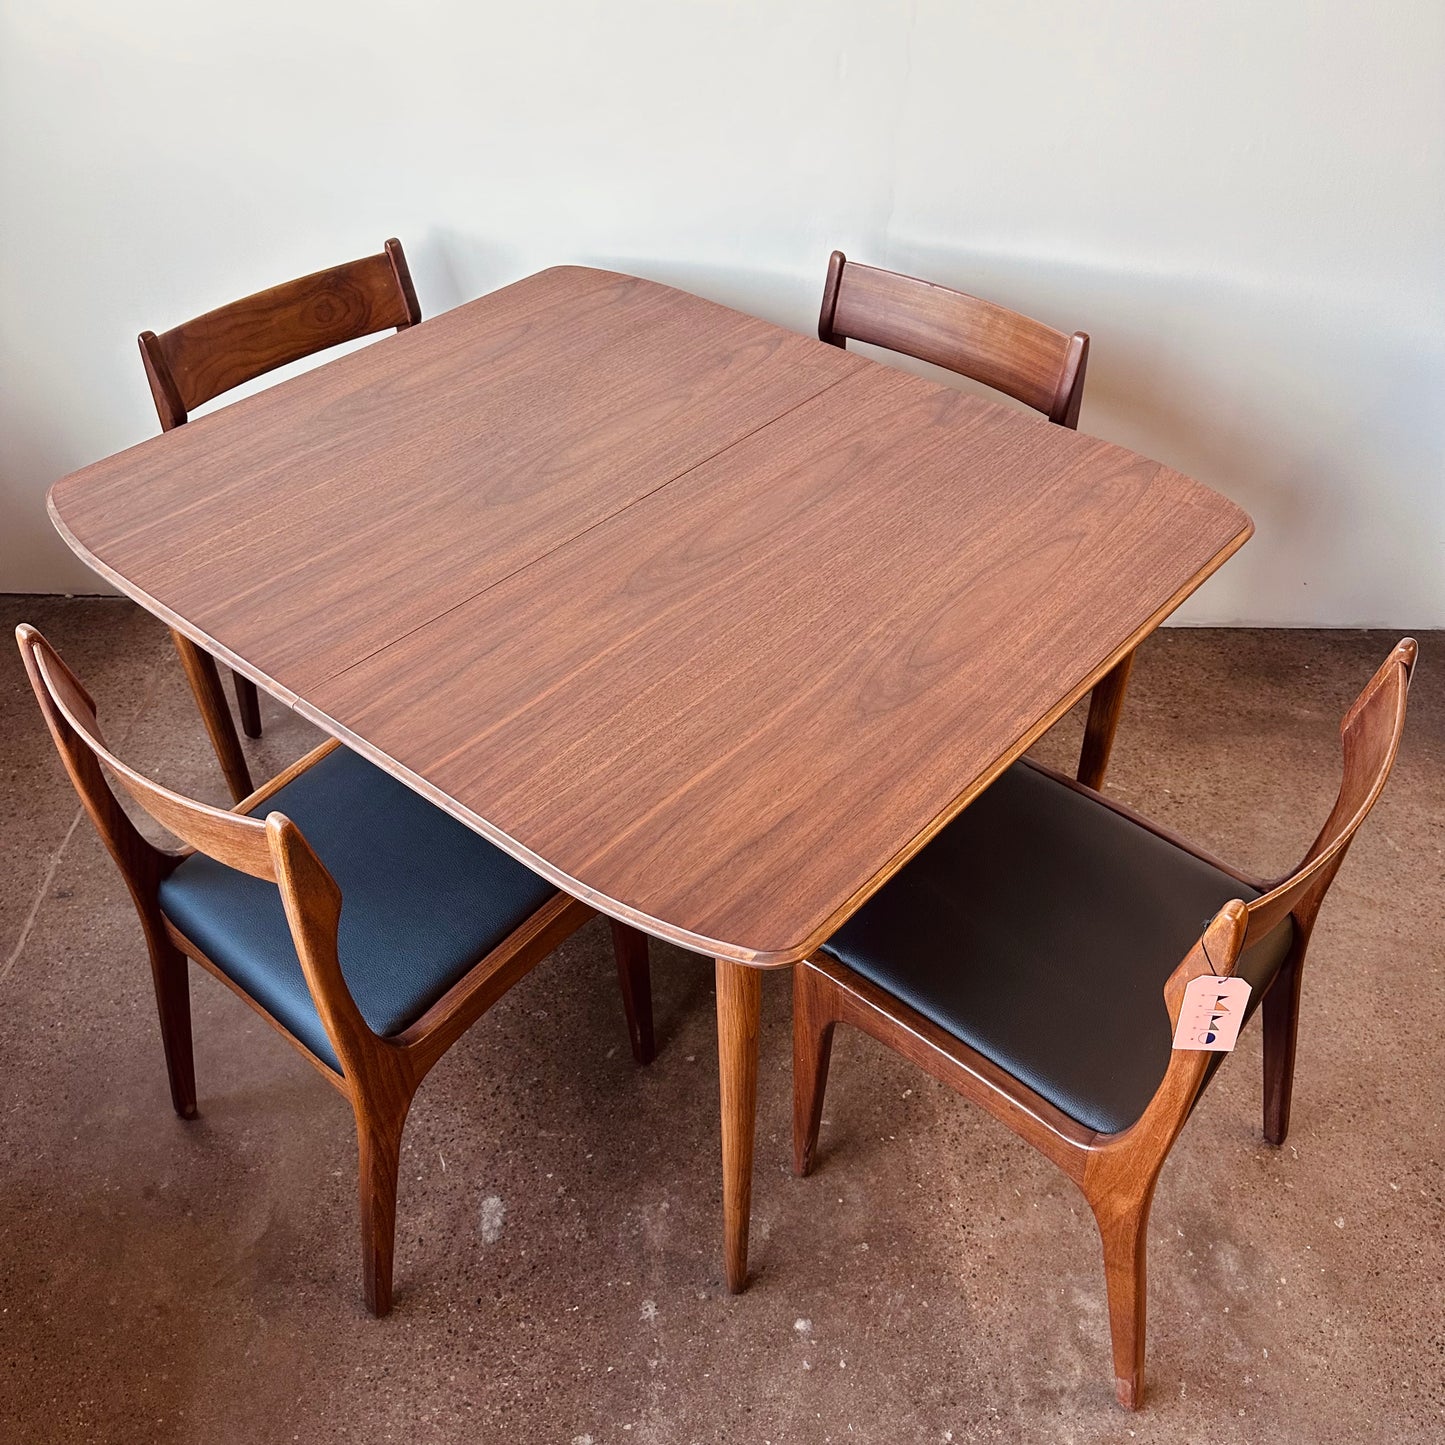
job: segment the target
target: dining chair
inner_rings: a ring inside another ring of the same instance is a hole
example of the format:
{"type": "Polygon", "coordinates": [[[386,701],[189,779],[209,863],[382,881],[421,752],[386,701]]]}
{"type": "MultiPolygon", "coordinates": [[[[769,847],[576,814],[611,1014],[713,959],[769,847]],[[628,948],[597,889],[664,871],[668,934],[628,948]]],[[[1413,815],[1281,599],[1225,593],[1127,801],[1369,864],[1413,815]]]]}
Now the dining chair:
{"type": "MultiPolygon", "coordinates": [[[[410,1101],[430,1069],[477,1019],[595,911],[570,898],[395,779],[332,740],[315,749],[227,812],[174,793],[132,769],[107,748],[93,701],[69,667],[34,628],[23,624],[16,632],[27,673],[69,777],[130,891],[147,942],[173,1106],[182,1119],[197,1117],[187,958],[222,981],[270,1023],[352,1105],[358,1140],[364,1302],[378,1317],[390,1311],[399,1152],[410,1101]],[[131,821],[100,764],[147,815],[186,846],[174,851],[151,844],[131,821]]],[[[634,1057],[646,1064],[654,1054],[645,936],[614,922],[613,937],[634,1057]]]]}
{"type": "MultiPolygon", "coordinates": [[[[145,330],[139,337],[140,351],[163,432],[185,425],[193,409],[256,377],[338,345],[387,329],[403,330],[422,321],[421,313],[401,243],[392,237],[380,253],[299,278],[223,306],[160,334],[145,330]]],[[[234,800],[251,792],[250,777],[221,688],[213,658],[174,630],[172,635],[234,800]]],[[[262,735],[257,685],[236,673],[232,678],[243,729],[253,739],[262,735]]]]}
{"type": "Polygon", "coordinates": [[[1318,910],[1356,832],[1380,796],[1398,749],[1416,643],[1405,638],[1395,648],[1342,721],[1343,780],[1328,819],[1296,870],[1273,882],[1253,878],[1085,786],[1027,759],[1013,765],[875,895],[794,977],[794,1169],[805,1176],[814,1163],[834,1029],[843,1022],[872,1036],[983,1107],[1053,1161],[1083,1191],[1102,1238],[1117,1398],[1130,1409],[1143,1403],[1146,1236],[1151,1200],[1163,1162],[1224,1054],[1170,1047],[1188,983],[1208,975],[1239,976],[1251,985],[1245,1018],[1263,1009],[1264,1136],[1282,1145],[1289,1125],[1302,972],[1318,910]]]}
{"type": "MultiPolygon", "coordinates": [[[[1043,414],[1051,423],[1077,430],[1090,346],[1089,335],[1079,331],[1069,336],[1033,319],[992,302],[921,279],[848,261],[843,252],[834,250],[829,261],[818,328],[821,342],[845,349],[848,340],[884,348],[945,369],[992,388],[1043,414]]],[[[1093,688],[1077,774],[1078,780],[1096,789],[1103,785],[1133,661],[1132,651],[1112,665],[1093,688]]]]}

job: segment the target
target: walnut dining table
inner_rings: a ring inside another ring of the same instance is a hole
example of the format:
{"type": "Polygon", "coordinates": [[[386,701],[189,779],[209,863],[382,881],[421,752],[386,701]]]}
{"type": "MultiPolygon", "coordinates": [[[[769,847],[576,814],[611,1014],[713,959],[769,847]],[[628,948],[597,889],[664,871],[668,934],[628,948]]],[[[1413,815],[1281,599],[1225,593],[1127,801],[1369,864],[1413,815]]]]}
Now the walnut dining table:
{"type": "Polygon", "coordinates": [[[56,482],[49,503],[56,528],[90,566],[182,635],[598,911],[716,960],[726,1273],[733,1290],[746,1280],[762,967],[788,966],[807,956],[1091,687],[1114,709],[1133,648],[1251,535],[1250,519],[1228,499],[1145,457],[650,281],[605,271],[567,266],[540,273],[211,413],[56,482]]]}

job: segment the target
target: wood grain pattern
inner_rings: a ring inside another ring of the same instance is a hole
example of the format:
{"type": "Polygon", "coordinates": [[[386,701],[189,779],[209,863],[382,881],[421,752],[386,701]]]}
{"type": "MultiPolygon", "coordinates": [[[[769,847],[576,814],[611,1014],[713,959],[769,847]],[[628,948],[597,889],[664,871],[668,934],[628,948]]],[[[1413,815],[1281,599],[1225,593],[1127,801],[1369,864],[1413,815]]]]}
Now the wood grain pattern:
{"type": "Polygon", "coordinates": [[[746,1286],[755,1127],[761,996],[761,974],[757,969],[719,958],[715,966],[719,1058],[723,1181],[725,1278],[730,1293],[740,1293],[746,1286]]]}
{"type": "MultiPolygon", "coordinates": [[[[286,364],[387,328],[405,329],[422,319],[401,243],[393,237],[386,242],[382,253],[294,280],[226,305],[162,333],[143,331],[138,339],[142,358],[163,431],[170,431],[188,423],[189,410],[234,387],[286,364]]],[[[246,766],[229,712],[215,682],[214,665],[187,655],[196,645],[173,632],[200,711],[234,798],[240,798],[250,789],[246,766]]],[[[232,675],[239,716],[247,737],[261,737],[261,720],[257,685],[248,677],[232,675]]]]}
{"type": "Polygon", "coordinates": [[[51,489],[51,515],[71,545],[103,575],[228,664],[288,701],[581,533],[867,363],[683,292],[607,272],[561,267],[535,276],[240,401],[68,477],[51,489]]]}
{"type": "MultiPolygon", "coordinates": [[[[736,963],[787,965],[806,955],[1248,538],[1252,527],[1238,507],[1156,463],[635,278],[563,267],[526,280],[67,478],[51,490],[50,515],[74,550],[151,611],[591,906],[718,959],[729,1282],[745,1280],[757,1010],[736,963]]],[[[644,1052],[639,969],[619,957],[624,988],[633,987],[634,1046],[644,1052]]],[[[384,1190],[395,1171],[379,1144],[362,1162],[384,1190]]]]}
{"type": "Polygon", "coordinates": [[[820,340],[841,347],[850,339],[896,351],[975,379],[1043,413],[1049,420],[1070,428],[1077,427],[1090,344],[1086,333],[1065,334],[1034,319],[987,300],[924,280],[848,261],[842,252],[834,251],[830,259],[819,323],[820,340]]]}
{"type": "Polygon", "coordinates": [[[57,483],[51,510],[75,546],[146,605],[574,894],[619,918],[717,957],[780,965],[801,958],[1249,536],[1248,518],[1228,501],[1144,458],[818,344],[665,287],[608,273],[566,268],[540,274],[57,483]]]}
{"type": "MultiPolygon", "coordinates": [[[[916,357],[981,382],[1042,413],[1055,424],[1077,430],[1088,364],[1088,337],[1080,330],[1069,337],[1035,319],[958,290],[852,262],[839,250],[831,255],[818,318],[818,341],[847,348],[848,338],[916,357]]],[[[1079,782],[1102,789],[1134,656],[1126,655],[1095,685],[1078,771],[1079,782]]]]}
{"type": "MultiPolygon", "coordinates": [[[[1026,316],[977,297],[913,277],[850,263],[842,251],[833,251],[829,262],[818,328],[821,341],[842,348],[850,338],[907,354],[979,381],[1040,411],[1053,423],[1077,430],[1091,341],[1083,331],[1068,336],[1026,316]]],[[[1098,684],[1091,699],[1087,731],[1078,772],[1079,780],[1096,789],[1102,787],[1133,657],[1125,656],[1098,684]]]]}
{"type": "Polygon", "coordinates": [[[787,964],[804,956],[1249,536],[1249,519],[1218,495],[1130,452],[898,372],[871,366],[377,656],[314,688],[297,708],[388,766],[578,897],[696,951],[752,963],[787,964]]]}
{"type": "Polygon", "coordinates": [[[404,329],[421,321],[421,314],[401,245],[394,237],[386,242],[383,252],[301,277],[225,305],[160,334],[141,332],[139,345],[159,417],[165,431],[186,423],[189,411],[247,381],[331,347],[387,329],[404,329]]]}
{"type": "MultiPolygon", "coordinates": [[[[1175,1050],[1154,1097],[1134,1125],[1115,1134],[1099,1134],[1073,1120],[1000,1066],[837,960],[819,954],[794,973],[794,1169],[800,1176],[811,1172],[815,1159],[834,1030],[842,1022],[867,1033],[982,1107],[1049,1158],[1081,1189],[1096,1220],[1103,1249],[1117,1400],[1131,1410],[1143,1404],[1148,1217],[1158,1176],[1219,1055],[1175,1050]]],[[[1407,637],[1388,656],[1341,725],[1344,767],[1337,803],[1301,864],[1247,904],[1242,899],[1226,903],[1166,983],[1164,995],[1172,1030],[1188,982],[1209,972],[1230,975],[1244,948],[1291,914],[1294,924],[1290,952],[1264,993],[1264,1135],[1273,1145],[1283,1144],[1288,1128],[1302,970],[1316,915],[1351,842],[1381,794],[1398,751],[1417,645],[1407,637]]],[[[1041,769],[1077,793],[1219,867],[1209,855],[1123,806],[1047,769],[1041,769]]]]}

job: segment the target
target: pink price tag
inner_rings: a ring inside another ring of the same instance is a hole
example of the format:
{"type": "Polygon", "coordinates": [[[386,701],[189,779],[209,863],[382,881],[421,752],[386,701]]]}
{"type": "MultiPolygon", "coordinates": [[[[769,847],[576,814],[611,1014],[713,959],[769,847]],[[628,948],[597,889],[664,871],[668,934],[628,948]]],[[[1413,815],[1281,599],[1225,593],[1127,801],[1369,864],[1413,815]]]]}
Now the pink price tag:
{"type": "Polygon", "coordinates": [[[1240,977],[1224,977],[1208,974],[1192,980],[1186,988],[1173,1041],[1173,1049],[1212,1051],[1230,1051],[1234,1047],[1243,1021],[1251,990],[1250,982],[1240,977]]]}

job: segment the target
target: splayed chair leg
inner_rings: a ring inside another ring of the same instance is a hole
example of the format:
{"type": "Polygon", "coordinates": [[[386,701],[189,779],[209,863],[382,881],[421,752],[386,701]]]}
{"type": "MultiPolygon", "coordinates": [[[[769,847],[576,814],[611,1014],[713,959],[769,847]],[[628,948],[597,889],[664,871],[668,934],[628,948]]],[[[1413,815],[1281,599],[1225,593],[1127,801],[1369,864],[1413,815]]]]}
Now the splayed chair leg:
{"type": "Polygon", "coordinates": [[[642,1065],[652,1063],[656,1053],[654,1033],[647,934],[616,920],[611,920],[611,931],[619,982],[632,1051],[636,1062],[642,1065]]]}
{"type": "Polygon", "coordinates": [[[359,1194],[364,1299],[371,1314],[384,1317],[391,1309],[399,1155],[409,1100],[398,1109],[375,1113],[355,1104],[358,1138],[359,1194]]]}
{"type": "Polygon", "coordinates": [[[836,1018],[825,1006],[832,983],[803,963],[794,968],[793,1024],[793,1170],[798,1177],[806,1177],[813,1167],[820,1128],[836,1018]]]}
{"type": "Polygon", "coordinates": [[[1264,1137],[1274,1146],[1283,1145],[1289,1129],[1295,1063],[1302,968],[1297,954],[1288,960],[1265,996],[1261,1005],[1263,1017],[1264,1137]]]}
{"type": "Polygon", "coordinates": [[[151,964],[154,988],[173,1105],[178,1116],[184,1119],[196,1119],[197,1110],[189,997],[189,971],[187,959],[164,939],[151,944],[151,964]]]}
{"type": "Polygon", "coordinates": [[[1147,1258],[1147,1229],[1153,1190],[1152,1183],[1142,1198],[1091,1202],[1102,1240],[1117,1400],[1125,1409],[1136,1410],[1143,1405],[1146,1314],[1147,1258]]]}

